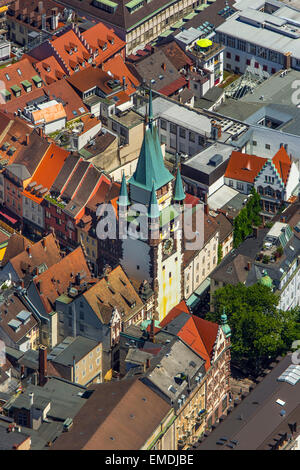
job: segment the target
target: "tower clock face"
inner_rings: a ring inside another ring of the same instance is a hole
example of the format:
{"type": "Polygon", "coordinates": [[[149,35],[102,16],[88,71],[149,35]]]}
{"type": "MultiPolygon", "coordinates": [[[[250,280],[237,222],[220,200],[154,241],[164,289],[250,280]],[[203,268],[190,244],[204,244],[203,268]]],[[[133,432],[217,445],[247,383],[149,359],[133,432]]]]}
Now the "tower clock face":
{"type": "Polygon", "coordinates": [[[167,239],[169,240],[165,240],[163,244],[163,253],[166,255],[172,254],[171,253],[173,249],[174,241],[171,239],[167,239]]]}

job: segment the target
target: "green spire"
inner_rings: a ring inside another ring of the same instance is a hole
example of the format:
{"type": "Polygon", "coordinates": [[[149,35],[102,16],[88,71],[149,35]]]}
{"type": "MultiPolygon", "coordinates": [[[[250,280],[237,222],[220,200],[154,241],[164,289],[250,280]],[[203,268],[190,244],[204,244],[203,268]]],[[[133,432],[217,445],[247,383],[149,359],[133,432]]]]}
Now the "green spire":
{"type": "Polygon", "coordinates": [[[225,337],[227,337],[231,336],[231,330],[229,325],[228,324],[227,320],[227,316],[225,312],[225,306],[223,309],[223,312],[220,318],[221,320],[221,326],[224,333],[225,337]]]}
{"type": "Polygon", "coordinates": [[[146,129],[135,173],[134,174],[129,181],[130,184],[151,192],[153,183],[154,181],[155,191],[165,185],[173,179],[173,177],[169,171],[165,168],[157,131],[156,126],[153,125],[152,132],[150,128],[146,129]]]}
{"type": "Polygon", "coordinates": [[[150,86],[149,97],[149,115],[148,119],[149,125],[149,127],[152,131],[153,117],[153,113],[152,96],[152,90],[150,86]]]}
{"type": "Polygon", "coordinates": [[[174,190],[174,195],[173,199],[178,202],[184,200],[186,196],[184,191],[182,181],[181,174],[179,168],[177,170],[175,185],[174,190]]]}
{"type": "Polygon", "coordinates": [[[117,203],[120,206],[126,207],[131,204],[130,203],[128,196],[127,187],[126,183],[125,174],[123,170],[122,180],[119,197],[117,203]]]}
{"type": "Polygon", "coordinates": [[[160,213],[158,203],[157,201],[155,188],[154,181],[153,182],[151,194],[148,212],[148,217],[152,219],[161,217],[160,216],[160,213]]]}

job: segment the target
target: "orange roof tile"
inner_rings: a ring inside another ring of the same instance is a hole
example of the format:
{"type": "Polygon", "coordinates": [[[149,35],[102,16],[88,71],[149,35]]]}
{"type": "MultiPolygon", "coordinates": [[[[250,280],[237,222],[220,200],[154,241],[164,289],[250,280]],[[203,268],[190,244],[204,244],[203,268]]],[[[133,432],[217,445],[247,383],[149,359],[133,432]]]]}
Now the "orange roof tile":
{"type": "Polygon", "coordinates": [[[46,59],[36,63],[35,66],[41,77],[47,84],[53,83],[52,82],[62,78],[66,75],[66,73],[57,60],[54,56],[51,56],[46,59]]]}
{"type": "Polygon", "coordinates": [[[49,314],[54,308],[54,303],[59,296],[65,293],[71,282],[74,282],[76,274],[79,273],[85,274],[83,281],[88,283],[91,279],[91,274],[88,267],[83,251],[81,247],[78,247],[57,263],[53,265],[47,270],[33,279],[33,282],[39,292],[45,308],[49,314]]]}
{"type": "Polygon", "coordinates": [[[210,367],[210,356],[207,350],[200,333],[196,325],[194,319],[193,315],[185,324],[178,333],[178,337],[180,338],[198,354],[205,360],[205,370],[208,370],[210,367]]]}
{"type": "MultiPolygon", "coordinates": [[[[62,148],[53,143],[49,147],[42,160],[33,175],[31,181],[36,183],[35,187],[39,185],[49,190],[58,174],[62,168],[66,159],[70,153],[62,148]]],[[[40,203],[43,199],[43,197],[34,194],[34,186],[31,190],[27,187],[22,194],[35,202],[40,203]]]]}
{"type": "MultiPolygon", "coordinates": [[[[0,69],[0,81],[4,82],[7,91],[11,92],[11,98],[9,102],[13,101],[18,100],[14,93],[11,89],[12,86],[16,85],[21,88],[21,96],[26,95],[27,101],[31,101],[30,100],[31,93],[37,89],[32,79],[37,73],[28,59],[24,58],[14,64],[9,65],[4,68],[0,69]],[[22,83],[26,80],[32,84],[32,92],[27,92],[26,92],[22,83]]],[[[2,105],[5,106],[5,104],[2,105]]]]}
{"type": "Polygon", "coordinates": [[[193,319],[207,351],[210,357],[212,357],[213,351],[214,346],[216,341],[219,329],[219,325],[215,323],[205,320],[194,315],[193,314],[193,319]]]}
{"type": "Polygon", "coordinates": [[[251,183],[253,183],[256,176],[260,172],[267,160],[266,158],[259,157],[255,155],[251,155],[236,151],[233,151],[229,160],[227,168],[224,176],[227,178],[230,178],[251,183]]]}
{"type": "Polygon", "coordinates": [[[121,56],[118,55],[109,60],[104,64],[103,63],[102,69],[107,72],[110,71],[114,76],[114,78],[119,79],[122,84],[122,77],[124,76],[126,80],[126,84],[127,86],[126,90],[127,94],[131,95],[136,91],[136,87],[137,87],[141,84],[134,75],[130,71],[124,62],[121,56]]]}
{"type": "Polygon", "coordinates": [[[51,43],[66,65],[71,76],[75,71],[73,68],[72,63],[75,62],[79,70],[85,69],[81,64],[92,55],[91,54],[86,47],[85,47],[76,34],[72,28],[60,36],[53,36],[51,43]],[[77,62],[78,57],[81,61],[77,62]],[[72,49],[72,53],[70,54],[71,49],[72,49]],[[78,49],[76,51],[74,47],[78,49]]]}
{"type": "Polygon", "coordinates": [[[97,49],[99,50],[99,54],[94,60],[97,64],[102,63],[112,56],[117,52],[124,47],[126,43],[115,34],[114,30],[109,28],[102,23],[98,23],[81,34],[87,42],[94,50],[97,49]],[[107,46],[105,52],[101,49],[106,42],[107,46]]]}
{"type": "Polygon", "coordinates": [[[166,317],[161,321],[160,326],[162,328],[166,326],[168,324],[173,320],[183,313],[191,314],[184,300],[182,300],[179,304],[172,309],[170,311],[166,317]]]}
{"type": "Polygon", "coordinates": [[[292,162],[284,147],[281,147],[278,151],[274,156],[272,160],[272,161],[285,185],[286,185],[291,167],[292,162]]]}
{"type": "Polygon", "coordinates": [[[66,118],[66,113],[62,104],[61,103],[57,103],[52,105],[36,111],[33,111],[32,114],[33,120],[35,124],[44,123],[49,123],[54,121],[60,119],[66,118]]]}

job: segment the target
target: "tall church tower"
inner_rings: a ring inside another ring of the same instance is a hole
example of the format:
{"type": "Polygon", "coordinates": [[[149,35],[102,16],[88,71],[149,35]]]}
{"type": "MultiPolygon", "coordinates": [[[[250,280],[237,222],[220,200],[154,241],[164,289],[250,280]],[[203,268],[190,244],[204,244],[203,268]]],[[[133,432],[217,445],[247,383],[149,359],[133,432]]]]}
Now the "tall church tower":
{"type": "Polygon", "coordinates": [[[135,173],[129,181],[129,196],[123,183],[118,208],[127,219],[128,233],[127,238],[122,240],[122,256],[120,263],[129,276],[140,281],[148,280],[155,293],[155,307],[156,319],[160,321],[167,315],[170,310],[180,302],[183,296],[183,241],[177,230],[183,202],[185,198],[180,172],[177,171],[176,180],[164,165],[163,157],[157,129],[153,122],[152,103],[152,92],[150,89],[148,126],[145,127],[144,137],[135,173]],[[121,197],[124,202],[122,206],[121,197]]]}

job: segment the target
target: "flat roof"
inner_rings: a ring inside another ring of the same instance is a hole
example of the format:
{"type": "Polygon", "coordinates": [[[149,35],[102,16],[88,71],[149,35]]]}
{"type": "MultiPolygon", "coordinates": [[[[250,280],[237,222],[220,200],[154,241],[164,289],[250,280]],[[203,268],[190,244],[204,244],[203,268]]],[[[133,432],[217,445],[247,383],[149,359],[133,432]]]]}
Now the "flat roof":
{"type": "Polygon", "coordinates": [[[131,128],[136,126],[144,122],[144,119],[138,114],[132,110],[129,111],[123,115],[119,115],[115,114],[109,117],[113,120],[119,123],[125,127],[127,128],[131,128]]]}
{"type": "Polygon", "coordinates": [[[190,28],[183,31],[182,31],[175,36],[174,35],[174,39],[179,41],[188,45],[197,39],[202,35],[202,32],[192,27],[190,27],[190,28]]]}
{"type": "MultiPolygon", "coordinates": [[[[290,51],[293,57],[300,58],[300,38],[295,38],[285,35],[282,28],[287,28],[278,17],[257,11],[253,9],[246,9],[241,12],[237,12],[215,29],[217,33],[223,33],[254,44],[276,51],[283,54],[290,51]],[[246,17],[249,17],[250,22],[253,16],[253,21],[257,21],[262,23],[271,22],[270,26],[277,29],[277,31],[268,29],[264,27],[258,27],[253,24],[247,23],[242,20],[246,17]]],[[[300,11],[299,14],[299,25],[293,27],[298,28],[300,24],[300,11]]],[[[289,22],[289,27],[293,29],[289,22]]],[[[287,24],[287,20],[283,22],[287,24]]]]}
{"type": "Polygon", "coordinates": [[[220,164],[224,163],[224,161],[228,160],[235,147],[218,142],[216,142],[200,152],[184,163],[184,165],[207,174],[212,173],[220,164]],[[220,159],[219,163],[215,166],[209,163],[216,155],[221,155],[222,159],[220,159]]]}
{"type": "Polygon", "coordinates": [[[209,208],[213,209],[214,210],[221,209],[224,205],[228,203],[238,194],[240,194],[236,190],[226,185],[224,185],[216,191],[210,196],[208,198],[208,202],[209,208]]]}

